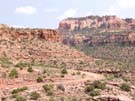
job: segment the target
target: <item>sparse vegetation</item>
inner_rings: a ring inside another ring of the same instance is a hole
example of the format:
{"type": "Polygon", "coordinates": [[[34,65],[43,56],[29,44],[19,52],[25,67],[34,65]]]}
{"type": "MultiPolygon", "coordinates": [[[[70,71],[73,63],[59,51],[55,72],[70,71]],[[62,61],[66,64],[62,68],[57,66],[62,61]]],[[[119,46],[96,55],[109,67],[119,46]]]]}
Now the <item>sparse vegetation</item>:
{"type": "Polygon", "coordinates": [[[63,68],[61,71],[62,74],[68,74],[68,72],[66,68],[63,68]]]}
{"type": "Polygon", "coordinates": [[[43,82],[43,79],[40,75],[37,79],[38,84],[39,83],[43,82]]]}
{"type": "Polygon", "coordinates": [[[13,63],[6,57],[1,57],[0,59],[0,63],[2,67],[10,68],[8,67],[12,66],[13,63]]]}
{"type": "Polygon", "coordinates": [[[99,91],[97,90],[93,90],[89,93],[91,97],[92,96],[96,96],[100,95],[99,91]]]}
{"type": "Polygon", "coordinates": [[[33,72],[33,70],[31,66],[29,66],[27,71],[29,72],[33,72]]]}
{"type": "Polygon", "coordinates": [[[93,88],[100,89],[104,90],[105,88],[105,83],[103,83],[99,81],[94,81],[92,85],[95,87],[93,88]]]}
{"type": "Polygon", "coordinates": [[[98,96],[100,94],[99,89],[104,90],[105,88],[105,83],[103,83],[99,81],[95,81],[92,83],[91,83],[88,81],[87,83],[88,85],[85,90],[85,92],[91,96],[98,96]]]}
{"type": "Polygon", "coordinates": [[[28,89],[27,87],[21,87],[23,88],[18,88],[13,90],[12,93],[12,94],[16,94],[20,92],[22,92],[28,89]]]}
{"type": "Polygon", "coordinates": [[[121,84],[120,88],[122,89],[120,90],[126,91],[127,91],[127,92],[131,90],[131,87],[128,85],[130,84],[124,83],[122,84],[121,84]]]}
{"type": "Polygon", "coordinates": [[[31,92],[30,97],[31,100],[37,100],[41,97],[40,94],[35,91],[33,92],[31,92]]]}
{"type": "Polygon", "coordinates": [[[18,73],[16,69],[14,67],[14,70],[13,68],[9,74],[9,77],[12,78],[18,78],[18,73]]]}
{"type": "Polygon", "coordinates": [[[49,85],[47,84],[43,86],[44,91],[46,92],[48,96],[49,96],[53,95],[53,85],[49,85]]]}
{"type": "Polygon", "coordinates": [[[32,64],[24,62],[22,62],[22,61],[18,63],[14,66],[17,67],[21,68],[28,67],[32,64]]]}
{"type": "Polygon", "coordinates": [[[23,96],[17,96],[15,101],[27,101],[25,97],[23,96]]]}

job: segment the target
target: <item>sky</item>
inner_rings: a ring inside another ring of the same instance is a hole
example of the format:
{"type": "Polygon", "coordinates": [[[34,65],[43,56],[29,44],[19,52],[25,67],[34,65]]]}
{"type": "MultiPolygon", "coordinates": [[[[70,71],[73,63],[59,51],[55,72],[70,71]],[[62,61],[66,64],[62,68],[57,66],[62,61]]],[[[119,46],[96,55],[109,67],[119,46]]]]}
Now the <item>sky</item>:
{"type": "Polygon", "coordinates": [[[0,0],[0,22],[1,24],[5,24],[16,27],[23,27],[42,28],[58,28],[59,22],[64,19],[70,17],[82,17],[92,15],[97,15],[101,16],[108,15],[116,15],[122,18],[127,18],[125,17],[132,18],[130,17],[135,18],[135,0],[0,0]]]}

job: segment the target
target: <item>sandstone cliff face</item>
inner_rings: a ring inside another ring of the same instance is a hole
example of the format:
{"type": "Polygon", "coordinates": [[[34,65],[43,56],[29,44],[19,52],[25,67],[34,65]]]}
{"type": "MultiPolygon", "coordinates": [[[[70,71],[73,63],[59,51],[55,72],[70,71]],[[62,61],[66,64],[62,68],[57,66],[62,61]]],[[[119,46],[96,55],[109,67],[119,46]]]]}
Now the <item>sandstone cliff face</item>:
{"type": "Polygon", "coordinates": [[[112,43],[117,43],[121,44],[125,45],[123,44],[131,45],[135,45],[135,33],[133,32],[129,33],[122,34],[124,33],[118,34],[113,34],[109,33],[111,34],[99,35],[91,35],[87,36],[83,35],[74,35],[74,37],[70,39],[65,38],[64,40],[63,38],[63,43],[66,44],[68,44],[74,46],[79,45],[77,44],[87,43],[91,46],[95,46],[107,44],[112,43]]]}
{"type": "Polygon", "coordinates": [[[75,30],[86,28],[104,29],[109,30],[126,30],[135,29],[135,19],[130,18],[128,19],[122,19],[118,17],[114,16],[102,16],[104,17],[96,16],[87,16],[89,17],[73,18],[69,18],[64,20],[60,22],[59,27],[60,30],[72,31],[75,30]]]}
{"type": "Polygon", "coordinates": [[[28,29],[27,27],[27,29],[11,28],[3,27],[2,25],[2,28],[0,30],[0,40],[15,40],[19,41],[24,40],[31,40],[36,38],[38,39],[42,39],[46,41],[57,42],[61,42],[62,38],[59,32],[55,30],[47,29],[28,29]]]}

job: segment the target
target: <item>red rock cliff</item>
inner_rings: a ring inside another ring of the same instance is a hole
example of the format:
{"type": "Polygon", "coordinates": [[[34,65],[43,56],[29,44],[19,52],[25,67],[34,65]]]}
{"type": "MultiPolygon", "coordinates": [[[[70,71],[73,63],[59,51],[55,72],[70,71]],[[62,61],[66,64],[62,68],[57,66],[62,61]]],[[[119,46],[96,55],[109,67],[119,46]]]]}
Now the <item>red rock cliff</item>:
{"type": "Polygon", "coordinates": [[[26,28],[28,29],[19,28],[3,27],[3,25],[0,29],[0,40],[19,40],[17,41],[26,40],[31,40],[35,38],[42,39],[46,41],[59,42],[61,42],[62,38],[60,33],[58,31],[49,29],[32,29],[26,28]]]}
{"type": "Polygon", "coordinates": [[[60,22],[59,27],[60,30],[64,30],[71,31],[78,29],[89,28],[93,28],[98,29],[98,28],[102,29],[115,30],[126,30],[135,29],[135,19],[130,18],[126,19],[122,19],[118,17],[114,16],[101,16],[103,17],[97,16],[86,16],[88,17],[74,18],[69,18],[64,20],[60,22]]]}

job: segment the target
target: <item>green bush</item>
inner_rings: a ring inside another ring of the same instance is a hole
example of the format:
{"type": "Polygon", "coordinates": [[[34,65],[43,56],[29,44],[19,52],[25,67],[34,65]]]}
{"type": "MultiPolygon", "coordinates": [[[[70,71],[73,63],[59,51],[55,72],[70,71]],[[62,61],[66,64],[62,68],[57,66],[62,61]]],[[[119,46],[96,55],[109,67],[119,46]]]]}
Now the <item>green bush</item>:
{"type": "Polygon", "coordinates": [[[120,90],[126,91],[127,91],[127,92],[131,90],[131,88],[128,84],[124,83],[122,84],[121,84],[120,88],[122,89],[120,90]]]}
{"type": "Polygon", "coordinates": [[[90,84],[88,81],[88,85],[89,84],[86,88],[85,90],[86,92],[90,92],[96,89],[100,89],[104,90],[105,88],[105,83],[103,83],[99,81],[94,81],[94,82],[90,84]]]}
{"type": "Polygon", "coordinates": [[[105,83],[103,83],[99,81],[95,81],[92,83],[89,82],[91,81],[87,81],[88,86],[86,87],[85,92],[91,96],[98,96],[100,94],[99,89],[100,89],[104,90],[105,88],[105,83]]]}
{"type": "Polygon", "coordinates": [[[86,87],[85,91],[86,93],[89,92],[93,91],[95,89],[94,85],[90,85],[86,87]]]}
{"type": "Polygon", "coordinates": [[[96,96],[100,95],[100,94],[98,90],[94,90],[89,93],[91,97],[92,96],[96,96]]]}
{"type": "Polygon", "coordinates": [[[15,101],[26,101],[26,98],[22,96],[17,96],[15,101]]]}
{"type": "Polygon", "coordinates": [[[30,66],[29,66],[27,71],[29,72],[33,72],[33,68],[30,66]]]}
{"type": "Polygon", "coordinates": [[[23,68],[31,65],[29,63],[21,62],[20,62],[16,64],[15,67],[23,68]]]}
{"type": "Polygon", "coordinates": [[[38,77],[37,80],[38,84],[39,83],[43,82],[43,78],[42,77],[38,77]]]}
{"type": "Polygon", "coordinates": [[[9,77],[12,78],[18,78],[18,73],[16,69],[14,67],[14,70],[13,68],[9,74],[9,77]]]}
{"type": "Polygon", "coordinates": [[[96,89],[100,89],[104,90],[105,88],[105,83],[99,82],[101,81],[94,81],[93,84],[96,89]]]}
{"type": "Polygon", "coordinates": [[[21,87],[23,88],[18,88],[13,90],[12,93],[12,94],[16,94],[17,93],[22,92],[28,89],[27,87],[21,87]]]}
{"type": "Polygon", "coordinates": [[[44,86],[43,84],[44,91],[47,92],[53,89],[53,86],[51,85],[45,84],[44,86]]]}
{"type": "Polygon", "coordinates": [[[47,96],[51,96],[54,95],[52,90],[47,92],[47,96]]]}
{"type": "Polygon", "coordinates": [[[41,97],[40,94],[35,91],[33,92],[31,92],[30,97],[31,100],[39,100],[37,99],[41,97]]]}
{"type": "Polygon", "coordinates": [[[64,67],[61,71],[62,74],[68,74],[66,67],[65,69],[64,67]]]}
{"type": "Polygon", "coordinates": [[[8,66],[14,64],[6,57],[1,57],[0,59],[0,63],[2,67],[10,67],[8,66]]]}
{"type": "Polygon", "coordinates": [[[44,91],[46,92],[48,96],[54,95],[53,94],[53,87],[54,86],[50,85],[47,84],[43,86],[44,91]]]}

